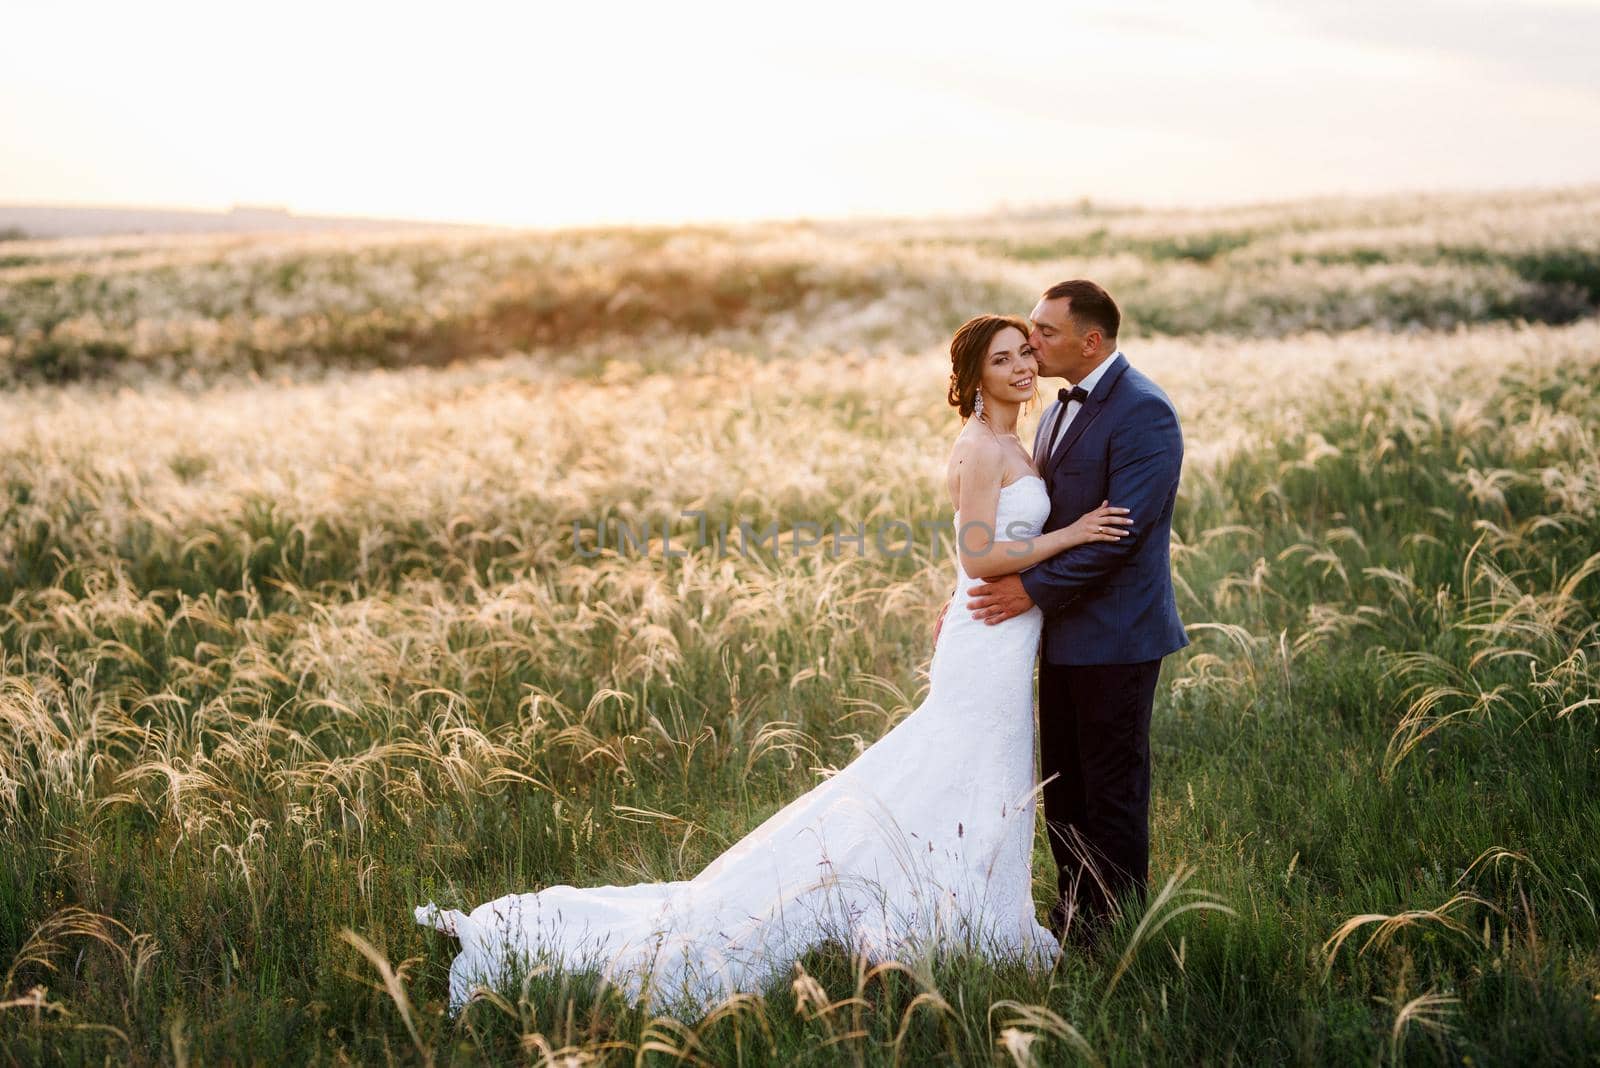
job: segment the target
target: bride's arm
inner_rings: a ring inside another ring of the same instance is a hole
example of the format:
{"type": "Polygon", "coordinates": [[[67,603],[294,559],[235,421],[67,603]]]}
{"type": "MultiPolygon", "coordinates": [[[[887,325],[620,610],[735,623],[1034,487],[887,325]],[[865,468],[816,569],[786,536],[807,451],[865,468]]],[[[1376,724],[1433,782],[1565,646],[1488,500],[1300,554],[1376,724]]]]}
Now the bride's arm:
{"type": "Polygon", "coordinates": [[[1044,533],[1036,537],[1003,539],[996,536],[1020,531],[997,531],[995,527],[1004,461],[998,448],[977,447],[958,460],[958,496],[961,528],[955,533],[962,570],[971,577],[989,579],[1020,571],[1075,546],[1098,541],[1115,541],[1123,536],[1122,527],[1132,522],[1126,517],[1128,509],[1102,504],[1068,527],[1044,533]]]}
{"type": "Polygon", "coordinates": [[[989,579],[1019,572],[1069,549],[1092,542],[1115,542],[1125,535],[1123,528],[1133,521],[1127,517],[1128,509],[1103,504],[1086,513],[1070,526],[1042,533],[1037,537],[994,541],[991,527],[981,531],[963,519],[967,546],[983,537],[988,539],[985,547],[969,554],[963,545],[961,558],[963,570],[971,577],[989,579]]]}

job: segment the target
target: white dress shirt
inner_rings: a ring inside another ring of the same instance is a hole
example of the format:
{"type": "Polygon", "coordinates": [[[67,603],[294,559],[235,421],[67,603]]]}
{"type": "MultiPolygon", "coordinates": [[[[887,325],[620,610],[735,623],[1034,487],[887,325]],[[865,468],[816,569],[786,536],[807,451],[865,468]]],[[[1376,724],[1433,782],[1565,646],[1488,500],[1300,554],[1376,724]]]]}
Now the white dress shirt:
{"type": "MultiPolygon", "coordinates": [[[[1066,406],[1065,412],[1060,416],[1052,433],[1052,438],[1045,458],[1052,456],[1067,427],[1071,424],[1078,412],[1083,406],[1079,400],[1071,400],[1066,406]]],[[[1079,382],[1075,384],[1091,394],[1104,374],[1121,353],[1118,348],[1079,382]]]]}

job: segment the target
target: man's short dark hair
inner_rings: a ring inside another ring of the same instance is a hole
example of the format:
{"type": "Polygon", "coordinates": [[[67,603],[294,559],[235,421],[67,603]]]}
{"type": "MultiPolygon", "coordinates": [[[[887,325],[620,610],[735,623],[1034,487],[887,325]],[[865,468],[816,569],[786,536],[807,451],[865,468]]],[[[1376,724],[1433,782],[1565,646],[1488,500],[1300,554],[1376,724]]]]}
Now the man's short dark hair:
{"type": "Polygon", "coordinates": [[[1069,315],[1081,329],[1099,328],[1106,339],[1115,339],[1119,332],[1121,315],[1117,305],[1108,292],[1098,284],[1085,279],[1075,279],[1057,283],[1044,292],[1044,300],[1065,299],[1069,301],[1069,315]]]}

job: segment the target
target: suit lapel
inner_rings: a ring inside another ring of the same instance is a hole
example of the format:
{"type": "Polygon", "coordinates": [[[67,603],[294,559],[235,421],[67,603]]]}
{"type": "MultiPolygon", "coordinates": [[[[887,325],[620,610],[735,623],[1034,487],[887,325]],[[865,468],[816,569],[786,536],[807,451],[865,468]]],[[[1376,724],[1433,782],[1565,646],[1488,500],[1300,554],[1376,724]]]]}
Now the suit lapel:
{"type": "MultiPolygon", "coordinates": [[[[1087,400],[1081,404],[1080,410],[1067,428],[1058,446],[1048,458],[1049,471],[1045,473],[1048,481],[1049,476],[1104,408],[1105,404],[1115,385],[1129,365],[1124,355],[1119,355],[1099,381],[1087,400]]],[[[1062,406],[1063,415],[1066,406],[1062,406]]]]}
{"type": "Polygon", "coordinates": [[[1037,429],[1033,449],[1033,456],[1042,475],[1049,459],[1043,450],[1053,438],[1055,428],[1064,409],[1058,398],[1047,409],[1037,429]]]}

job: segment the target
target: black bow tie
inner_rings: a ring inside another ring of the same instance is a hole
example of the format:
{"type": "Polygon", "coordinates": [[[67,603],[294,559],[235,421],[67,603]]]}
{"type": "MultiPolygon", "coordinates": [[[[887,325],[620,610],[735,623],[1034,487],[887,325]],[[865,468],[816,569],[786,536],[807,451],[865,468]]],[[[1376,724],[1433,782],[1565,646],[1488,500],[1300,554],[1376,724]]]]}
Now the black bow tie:
{"type": "Polygon", "coordinates": [[[1075,400],[1081,403],[1086,402],[1090,393],[1080,386],[1075,386],[1070,389],[1062,388],[1058,391],[1058,397],[1063,407],[1068,403],[1075,400]]]}

